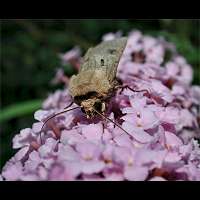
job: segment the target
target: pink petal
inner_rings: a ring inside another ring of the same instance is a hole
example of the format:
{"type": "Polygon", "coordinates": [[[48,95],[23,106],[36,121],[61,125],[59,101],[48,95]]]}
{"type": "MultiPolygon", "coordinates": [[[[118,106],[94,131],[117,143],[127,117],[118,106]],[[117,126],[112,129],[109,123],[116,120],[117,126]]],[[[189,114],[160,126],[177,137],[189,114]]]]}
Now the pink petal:
{"type": "Polygon", "coordinates": [[[82,163],[81,161],[82,168],[82,172],[86,174],[90,174],[97,173],[101,171],[102,171],[105,166],[105,163],[102,161],[83,161],[82,163]]]}
{"type": "Polygon", "coordinates": [[[172,62],[168,62],[166,65],[166,69],[168,74],[173,77],[174,76],[177,74],[178,74],[179,70],[179,68],[177,64],[172,62]]]}
{"type": "Polygon", "coordinates": [[[106,143],[105,147],[102,153],[103,159],[106,161],[112,161],[113,159],[113,154],[114,148],[115,146],[109,143],[106,143]]]}
{"type": "Polygon", "coordinates": [[[80,156],[81,155],[83,159],[89,160],[91,159],[98,158],[100,155],[101,151],[101,147],[100,147],[95,144],[91,142],[86,142],[82,143],[79,143],[76,145],[76,149],[79,154],[80,152],[80,156]]]}
{"type": "Polygon", "coordinates": [[[142,143],[147,143],[153,140],[153,137],[151,136],[147,133],[141,129],[132,125],[132,124],[128,122],[124,122],[122,125],[122,126],[133,138],[142,143]]]}
{"type": "Polygon", "coordinates": [[[177,95],[184,95],[185,91],[186,92],[183,86],[179,85],[173,85],[172,90],[172,94],[177,95]]]}
{"type": "Polygon", "coordinates": [[[29,158],[25,163],[25,169],[29,171],[34,171],[42,161],[40,157],[39,156],[38,152],[37,151],[33,151],[29,154],[29,158]]]}
{"type": "Polygon", "coordinates": [[[126,167],[124,171],[124,176],[127,180],[132,181],[143,181],[147,178],[148,174],[148,168],[146,167],[140,167],[142,166],[138,167],[135,166],[131,167],[126,167]]]}
{"type": "Polygon", "coordinates": [[[16,153],[14,157],[16,161],[20,161],[27,153],[29,149],[29,145],[28,147],[25,147],[21,149],[16,153]]]}
{"type": "Polygon", "coordinates": [[[43,166],[39,166],[38,169],[38,174],[41,180],[47,180],[48,176],[48,172],[46,168],[43,166]]]}
{"type": "Polygon", "coordinates": [[[141,113],[141,118],[142,124],[145,130],[146,129],[153,128],[159,124],[159,120],[156,116],[151,110],[147,109],[143,109],[143,111],[141,113]]]}
{"type": "Polygon", "coordinates": [[[186,109],[182,109],[180,113],[180,117],[179,120],[180,118],[179,124],[183,126],[193,127],[193,124],[195,120],[194,116],[190,111],[186,109]]]}
{"type": "Polygon", "coordinates": [[[106,176],[105,180],[108,181],[123,181],[124,179],[124,177],[122,173],[114,173],[116,172],[112,173],[111,174],[106,176]]]}
{"type": "Polygon", "coordinates": [[[33,174],[30,173],[28,174],[25,175],[25,174],[20,177],[20,180],[25,181],[39,181],[40,179],[37,175],[33,173],[33,174]]]}
{"type": "Polygon", "coordinates": [[[156,177],[158,176],[152,178],[148,181],[165,181],[167,180],[161,177],[156,177]]]}
{"type": "Polygon", "coordinates": [[[68,169],[61,165],[57,164],[55,164],[50,171],[48,179],[52,181],[68,181],[73,180],[73,177],[70,171],[70,169],[68,169]]]}
{"type": "Polygon", "coordinates": [[[137,117],[135,113],[131,113],[130,115],[129,113],[125,115],[122,117],[123,120],[127,122],[134,123],[135,126],[136,124],[136,122],[138,118],[137,117]]]}
{"type": "Polygon", "coordinates": [[[170,152],[166,155],[165,160],[165,162],[174,163],[175,163],[181,160],[181,156],[176,152],[170,152]]]}
{"type": "Polygon", "coordinates": [[[130,147],[131,149],[132,145],[132,142],[129,136],[125,134],[121,134],[123,135],[116,136],[114,139],[114,140],[119,146],[130,147]]]}
{"type": "Polygon", "coordinates": [[[111,132],[106,129],[104,129],[103,137],[103,141],[107,141],[111,140],[113,136],[112,136],[111,132]]]}
{"type": "Polygon", "coordinates": [[[65,144],[74,145],[79,142],[83,142],[84,141],[84,137],[78,133],[79,132],[75,129],[71,129],[73,130],[66,130],[62,131],[61,137],[60,139],[61,143],[65,144]]]}
{"type": "Polygon", "coordinates": [[[45,119],[51,115],[52,113],[53,112],[43,110],[39,110],[34,113],[34,118],[39,121],[41,121],[45,119]]]}
{"type": "Polygon", "coordinates": [[[121,37],[122,34],[121,31],[117,31],[119,32],[113,33],[111,32],[103,35],[102,39],[103,41],[107,41],[115,39],[121,37]]]}
{"type": "Polygon", "coordinates": [[[18,162],[9,166],[4,169],[3,168],[2,175],[6,180],[11,181],[15,181],[19,180],[23,172],[22,173],[23,168],[22,170],[22,166],[21,162],[18,162]]]}
{"type": "Polygon", "coordinates": [[[37,122],[33,124],[32,127],[32,131],[35,133],[39,133],[40,132],[43,125],[43,122],[37,122]]]}
{"type": "Polygon", "coordinates": [[[158,150],[158,151],[146,149],[140,149],[136,152],[135,157],[134,163],[135,163],[140,166],[141,165],[148,165],[152,167],[150,168],[156,167],[160,168],[161,167],[166,155],[167,151],[165,150],[158,150]]]}
{"type": "Polygon", "coordinates": [[[157,114],[160,120],[164,122],[169,123],[175,124],[178,123],[180,115],[179,109],[177,108],[175,108],[171,106],[167,107],[166,106],[165,110],[164,110],[157,112],[157,114]]]}
{"type": "Polygon", "coordinates": [[[74,48],[69,51],[68,51],[65,53],[60,55],[60,58],[64,61],[62,62],[67,62],[71,60],[71,59],[75,59],[80,57],[81,51],[79,47],[75,46],[74,48]]]}
{"type": "Polygon", "coordinates": [[[171,147],[177,147],[183,145],[183,143],[180,138],[179,138],[174,134],[170,132],[166,131],[165,132],[166,144],[171,147]]]}
{"type": "Polygon", "coordinates": [[[56,140],[52,138],[48,138],[45,143],[45,144],[41,146],[38,150],[38,153],[39,151],[41,157],[43,157],[47,156],[54,151],[55,145],[56,147],[57,142],[56,140]]]}
{"type": "Polygon", "coordinates": [[[85,136],[88,140],[92,141],[96,140],[100,140],[102,136],[103,132],[103,129],[102,124],[92,124],[85,126],[82,128],[82,132],[83,136],[85,136]]]}
{"type": "Polygon", "coordinates": [[[138,95],[133,98],[130,98],[130,102],[132,107],[135,111],[136,112],[140,112],[141,110],[142,109],[143,109],[146,104],[146,97],[142,96],[141,97],[139,93],[138,95]]]}
{"type": "Polygon", "coordinates": [[[29,145],[32,140],[31,129],[29,128],[24,128],[26,129],[22,129],[20,132],[20,134],[15,135],[15,137],[13,139],[13,148],[16,149],[26,145],[29,145]]]}
{"type": "Polygon", "coordinates": [[[129,148],[125,147],[116,147],[112,150],[114,150],[113,153],[113,158],[115,162],[124,163],[122,164],[127,165],[131,162],[132,164],[133,158],[133,157],[131,153],[131,150],[129,148]]]}
{"type": "Polygon", "coordinates": [[[188,144],[180,146],[179,149],[180,154],[184,157],[187,156],[192,152],[193,148],[191,143],[188,143],[188,144]]]}
{"type": "Polygon", "coordinates": [[[58,151],[57,156],[58,154],[58,160],[63,161],[78,161],[80,160],[80,156],[71,146],[67,145],[59,144],[58,151]]]}
{"type": "Polygon", "coordinates": [[[66,161],[62,164],[64,165],[66,169],[70,169],[70,172],[73,177],[77,177],[81,172],[82,166],[80,159],[78,162],[78,160],[76,161],[72,161],[68,160],[70,161],[66,161]]]}

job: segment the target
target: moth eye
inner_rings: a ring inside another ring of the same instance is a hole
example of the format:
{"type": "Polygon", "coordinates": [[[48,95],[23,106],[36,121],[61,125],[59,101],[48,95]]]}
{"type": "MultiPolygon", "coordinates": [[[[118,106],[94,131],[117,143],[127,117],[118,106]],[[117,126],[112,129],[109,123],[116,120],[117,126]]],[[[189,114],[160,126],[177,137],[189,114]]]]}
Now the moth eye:
{"type": "Polygon", "coordinates": [[[101,111],[102,105],[102,103],[100,102],[95,102],[94,106],[97,111],[101,111]]]}
{"type": "Polygon", "coordinates": [[[84,108],[81,107],[81,111],[84,113],[86,113],[84,109],[84,108]]]}
{"type": "Polygon", "coordinates": [[[83,100],[85,99],[84,96],[75,96],[74,98],[74,102],[79,105],[80,105],[83,100]]]}
{"type": "Polygon", "coordinates": [[[89,92],[85,95],[85,99],[87,99],[97,96],[97,92],[93,91],[90,92],[89,92]]]}
{"type": "Polygon", "coordinates": [[[104,66],[104,61],[105,60],[101,59],[101,66],[104,66]]]}

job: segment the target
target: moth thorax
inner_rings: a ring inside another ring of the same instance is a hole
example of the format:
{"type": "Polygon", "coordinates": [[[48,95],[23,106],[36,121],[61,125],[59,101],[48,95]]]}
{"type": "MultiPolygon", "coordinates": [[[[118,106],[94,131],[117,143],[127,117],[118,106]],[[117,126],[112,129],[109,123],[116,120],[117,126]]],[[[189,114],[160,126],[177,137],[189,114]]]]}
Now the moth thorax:
{"type": "Polygon", "coordinates": [[[81,106],[82,110],[86,113],[87,118],[90,118],[96,115],[97,113],[94,111],[96,110],[101,113],[104,113],[105,109],[105,103],[100,100],[95,98],[90,98],[92,99],[88,99],[81,102],[81,106]]]}

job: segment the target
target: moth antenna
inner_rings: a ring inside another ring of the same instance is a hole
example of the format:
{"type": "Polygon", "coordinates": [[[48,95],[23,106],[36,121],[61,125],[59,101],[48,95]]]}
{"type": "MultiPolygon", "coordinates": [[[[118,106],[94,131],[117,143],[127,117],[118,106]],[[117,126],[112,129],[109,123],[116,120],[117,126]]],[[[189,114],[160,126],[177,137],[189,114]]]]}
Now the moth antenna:
{"type": "Polygon", "coordinates": [[[123,129],[120,125],[116,123],[112,120],[99,112],[95,109],[93,108],[94,111],[102,117],[108,120],[114,124],[119,128],[125,132],[129,135],[130,135],[127,131],[123,129]]]}
{"type": "MultiPolygon", "coordinates": [[[[41,133],[44,127],[48,121],[55,117],[59,115],[67,112],[81,107],[78,107],[80,106],[73,108],[59,112],[60,113],[57,113],[50,117],[45,120],[43,125],[39,133],[40,135],[41,144],[42,144],[42,140],[41,133]]],[[[69,107],[68,105],[67,107],[69,107]]]]}
{"type": "Polygon", "coordinates": [[[72,101],[69,105],[64,108],[65,109],[66,109],[73,105],[74,102],[72,101]]]}

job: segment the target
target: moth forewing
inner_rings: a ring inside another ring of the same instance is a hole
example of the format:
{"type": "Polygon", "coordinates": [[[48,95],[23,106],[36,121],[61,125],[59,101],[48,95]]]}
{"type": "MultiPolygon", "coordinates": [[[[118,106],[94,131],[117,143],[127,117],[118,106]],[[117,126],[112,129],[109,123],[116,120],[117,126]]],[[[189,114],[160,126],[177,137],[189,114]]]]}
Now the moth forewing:
{"type": "Polygon", "coordinates": [[[83,61],[80,72],[94,69],[95,70],[100,68],[101,70],[105,70],[106,72],[106,76],[110,82],[111,81],[116,78],[117,67],[121,56],[123,52],[127,42],[127,37],[123,37],[118,39],[107,41],[101,43],[95,47],[89,49],[85,55],[83,61]]]}
{"type": "Polygon", "coordinates": [[[72,77],[69,84],[69,90],[71,95],[74,99],[75,103],[76,103],[82,107],[84,112],[86,112],[87,116],[90,117],[97,113],[93,111],[94,106],[98,111],[103,113],[105,109],[105,104],[104,100],[111,95],[109,93],[113,92],[116,85],[116,77],[117,67],[121,56],[126,45],[127,40],[126,36],[122,38],[103,42],[95,47],[89,49],[85,55],[83,61],[81,68],[78,74],[73,76],[72,77]]]}

